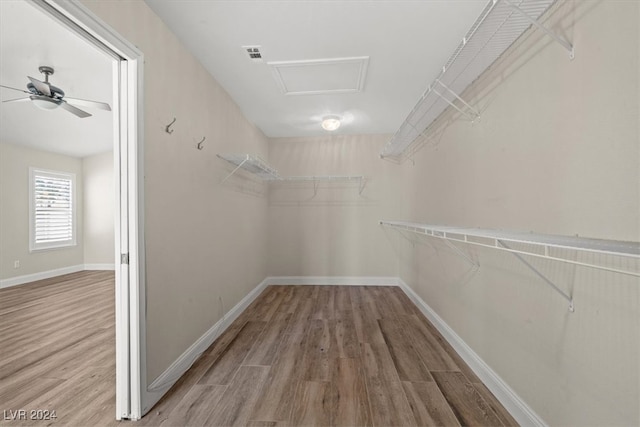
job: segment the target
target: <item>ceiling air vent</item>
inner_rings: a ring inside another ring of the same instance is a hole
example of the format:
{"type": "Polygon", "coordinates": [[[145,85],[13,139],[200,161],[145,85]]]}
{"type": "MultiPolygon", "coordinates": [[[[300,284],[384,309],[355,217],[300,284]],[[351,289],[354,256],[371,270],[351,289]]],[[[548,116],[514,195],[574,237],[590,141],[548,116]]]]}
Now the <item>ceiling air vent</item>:
{"type": "Polygon", "coordinates": [[[242,47],[248,55],[251,60],[255,62],[263,62],[262,55],[260,51],[261,46],[257,45],[255,46],[242,46],[242,47]]]}

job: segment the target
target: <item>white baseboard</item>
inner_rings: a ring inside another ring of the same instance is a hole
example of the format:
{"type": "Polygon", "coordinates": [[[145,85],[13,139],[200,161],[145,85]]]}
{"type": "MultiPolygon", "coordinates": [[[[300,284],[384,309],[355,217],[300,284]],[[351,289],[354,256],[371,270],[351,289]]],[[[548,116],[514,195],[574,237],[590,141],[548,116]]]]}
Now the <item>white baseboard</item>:
{"type": "Polygon", "coordinates": [[[545,422],[478,356],[446,323],[443,319],[416,294],[402,279],[395,277],[337,277],[315,276],[276,276],[266,278],[252,291],[227,313],[225,317],[216,323],[177,359],[157,378],[149,385],[145,398],[144,414],[148,412],[180,377],[188,370],[202,352],[206,350],[268,285],[334,285],[399,286],[430,321],[521,426],[546,426],[545,422]]]}
{"type": "Polygon", "coordinates": [[[0,289],[19,285],[36,281],[41,280],[72,273],[84,270],[84,265],[81,264],[73,266],[55,269],[42,272],[24,275],[6,279],[0,280],[0,289]]]}
{"type": "Polygon", "coordinates": [[[479,356],[474,352],[455,331],[448,326],[445,321],[408,286],[402,279],[397,278],[398,284],[413,302],[437,329],[474,372],[519,424],[523,426],[544,426],[548,425],[507,385],[479,356]]]}
{"type": "Polygon", "coordinates": [[[197,359],[228,327],[260,294],[267,286],[268,286],[266,278],[239,302],[184,352],[158,377],[148,386],[144,400],[144,406],[142,409],[142,415],[146,414],[162,397],[173,385],[192,365],[197,359]]]}
{"type": "Polygon", "coordinates": [[[115,269],[115,264],[105,264],[101,263],[97,264],[93,263],[95,264],[84,264],[84,270],[91,270],[110,271],[114,271],[115,269]]]}
{"type": "Polygon", "coordinates": [[[85,270],[96,270],[111,271],[115,270],[115,264],[81,264],[73,266],[60,268],[37,273],[29,274],[6,279],[0,280],[0,289],[20,285],[27,283],[59,276],[85,270]]]}
{"type": "Polygon", "coordinates": [[[272,276],[265,279],[266,285],[328,285],[351,286],[398,286],[398,277],[383,277],[377,276],[373,277],[345,276],[272,276]]]}

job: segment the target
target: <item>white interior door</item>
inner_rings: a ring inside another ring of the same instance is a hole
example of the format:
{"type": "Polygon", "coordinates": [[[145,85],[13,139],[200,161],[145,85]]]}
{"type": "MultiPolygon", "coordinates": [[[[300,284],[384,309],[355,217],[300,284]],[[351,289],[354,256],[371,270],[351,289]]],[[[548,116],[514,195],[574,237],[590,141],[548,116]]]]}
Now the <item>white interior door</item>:
{"type": "Polygon", "coordinates": [[[142,176],[142,71],[143,55],[138,49],[95,16],[77,0],[31,0],[32,4],[40,8],[63,25],[114,58],[114,97],[113,114],[114,122],[115,208],[115,247],[116,267],[115,271],[116,341],[116,419],[139,419],[142,415],[141,398],[146,391],[146,380],[144,366],[144,286],[143,235],[144,231],[142,214],[143,186],[137,176],[142,176]]]}
{"type": "MultiPolygon", "coordinates": [[[[131,411],[130,362],[130,342],[129,331],[130,327],[129,308],[129,263],[128,256],[129,252],[128,231],[128,196],[127,137],[126,132],[119,120],[114,120],[114,132],[115,140],[114,149],[115,205],[115,249],[116,267],[115,271],[116,345],[116,419],[123,419],[130,418],[131,411]]],[[[115,99],[113,112],[115,117],[122,117],[122,110],[120,80],[127,67],[126,62],[119,60],[114,63],[114,85],[115,99]]]]}

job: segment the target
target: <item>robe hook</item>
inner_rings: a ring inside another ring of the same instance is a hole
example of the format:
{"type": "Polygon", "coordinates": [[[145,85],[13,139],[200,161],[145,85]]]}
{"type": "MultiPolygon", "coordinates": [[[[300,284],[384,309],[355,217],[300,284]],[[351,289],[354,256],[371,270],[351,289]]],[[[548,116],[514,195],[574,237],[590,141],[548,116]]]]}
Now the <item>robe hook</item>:
{"type": "Polygon", "coordinates": [[[177,119],[174,117],[173,121],[166,126],[165,131],[170,134],[171,134],[175,131],[174,130],[169,128],[175,123],[177,119]]]}

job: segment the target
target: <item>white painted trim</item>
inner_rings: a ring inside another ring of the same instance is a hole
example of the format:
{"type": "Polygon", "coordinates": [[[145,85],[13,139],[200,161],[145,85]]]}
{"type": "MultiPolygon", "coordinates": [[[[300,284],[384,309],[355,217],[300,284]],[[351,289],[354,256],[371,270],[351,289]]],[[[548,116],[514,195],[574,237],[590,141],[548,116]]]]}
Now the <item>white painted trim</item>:
{"type": "Polygon", "coordinates": [[[158,377],[150,384],[147,390],[147,398],[145,406],[143,408],[143,414],[147,413],[162,397],[173,385],[192,365],[198,358],[228,327],[260,294],[268,285],[266,278],[230,310],[217,322],[184,352],[158,377]]]}
{"type": "Polygon", "coordinates": [[[94,263],[92,264],[84,264],[84,270],[90,270],[109,271],[114,271],[115,269],[115,264],[99,263],[94,263]]]}
{"type": "Polygon", "coordinates": [[[126,64],[126,73],[122,72],[121,80],[125,80],[127,85],[121,85],[122,99],[126,99],[127,108],[121,120],[124,128],[126,116],[127,163],[126,167],[128,183],[127,194],[128,211],[126,212],[128,236],[127,246],[128,260],[129,308],[129,347],[130,386],[131,394],[131,419],[136,420],[145,415],[142,408],[147,397],[146,354],[146,275],[144,253],[145,230],[144,223],[144,166],[143,144],[144,140],[143,106],[144,100],[143,90],[144,60],[141,52],[136,59],[129,59],[120,65],[126,64]]]}
{"type": "Polygon", "coordinates": [[[35,167],[29,167],[29,251],[30,253],[56,249],[69,248],[77,245],[77,223],[78,221],[77,208],[78,203],[76,185],[76,174],[68,171],[56,171],[35,167]],[[48,178],[67,180],[71,182],[70,194],[71,202],[71,238],[67,240],[55,242],[44,242],[38,243],[36,240],[36,205],[35,201],[36,187],[36,176],[40,176],[48,178]]]}
{"type": "Polygon", "coordinates": [[[354,286],[398,286],[398,277],[362,276],[272,276],[265,279],[266,285],[331,285],[354,286]]]}
{"type": "Polygon", "coordinates": [[[114,57],[120,56],[127,61],[137,61],[143,59],[143,54],[135,45],[124,38],[115,30],[99,18],[78,0],[31,0],[29,1],[58,20],[70,30],[75,32],[89,42],[93,43],[97,48],[114,57]]]}
{"type": "Polygon", "coordinates": [[[422,300],[418,294],[401,279],[397,278],[398,285],[437,329],[474,372],[519,424],[523,426],[543,426],[547,425],[507,383],[503,381],[495,371],[481,359],[479,355],[473,351],[455,331],[449,327],[446,323],[429,305],[422,300]]]}
{"type": "Polygon", "coordinates": [[[84,270],[85,266],[81,264],[73,266],[65,267],[26,275],[0,280],[0,289],[24,284],[67,274],[73,273],[84,270]]]}
{"type": "Polygon", "coordinates": [[[115,264],[80,264],[73,266],[60,268],[37,273],[29,274],[0,280],[0,289],[29,283],[40,280],[47,279],[68,274],[86,270],[95,270],[110,271],[115,270],[115,264]]]}

